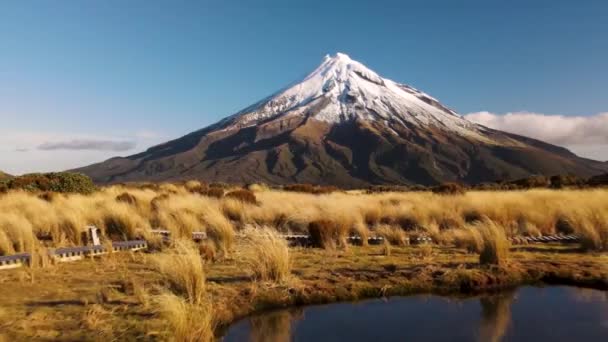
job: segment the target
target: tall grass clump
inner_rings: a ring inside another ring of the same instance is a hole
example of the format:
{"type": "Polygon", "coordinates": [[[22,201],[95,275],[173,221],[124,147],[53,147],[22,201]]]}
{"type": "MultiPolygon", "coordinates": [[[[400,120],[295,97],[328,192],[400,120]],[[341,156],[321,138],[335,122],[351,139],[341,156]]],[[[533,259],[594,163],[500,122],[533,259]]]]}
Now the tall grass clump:
{"type": "Polygon", "coordinates": [[[161,315],[169,325],[171,337],[173,341],[186,342],[209,342],[214,341],[214,325],[212,309],[210,303],[199,303],[195,304],[171,293],[166,293],[159,296],[157,300],[159,311],[161,315]]]}
{"type": "Polygon", "coordinates": [[[278,283],[282,283],[286,281],[290,275],[291,263],[289,252],[288,243],[275,229],[263,226],[247,226],[243,231],[243,236],[242,240],[243,246],[239,249],[239,253],[242,260],[252,272],[255,278],[259,280],[278,283]]]}
{"type": "Polygon", "coordinates": [[[215,244],[217,249],[221,251],[224,255],[228,255],[234,243],[236,233],[232,224],[219,210],[215,210],[211,211],[206,211],[202,216],[202,220],[206,225],[206,231],[208,236],[215,244]]]}
{"type": "Polygon", "coordinates": [[[0,255],[5,255],[24,252],[33,250],[37,242],[35,235],[34,237],[32,226],[25,218],[13,213],[0,213],[0,255]]]}
{"type": "Polygon", "coordinates": [[[596,211],[582,211],[580,212],[574,213],[568,218],[566,220],[573,228],[579,237],[581,248],[585,251],[608,251],[608,213],[596,211]]]}
{"type": "Polygon", "coordinates": [[[171,289],[176,293],[181,295],[187,299],[189,303],[195,304],[199,304],[203,303],[206,290],[205,283],[206,279],[203,267],[203,262],[198,249],[191,241],[185,240],[176,240],[173,248],[155,257],[157,268],[169,284],[171,289]]]}
{"type": "Polygon", "coordinates": [[[468,226],[464,228],[452,230],[447,232],[442,235],[444,241],[453,244],[457,248],[466,249],[467,252],[472,253],[481,253],[483,249],[484,245],[483,239],[479,230],[475,227],[468,226]]]}
{"type": "Polygon", "coordinates": [[[348,228],[338,222],[320,219],[322,220],[316,220],[309,223],[308,229],[310,236],[311,242],[314,247],[318,247],[330,250],[336,249],[338,247],[346,247],[346,239],[348,231],[348,228]]]}
{"type": "Polygon", "coordinates": [[[379,236],[383,237],[386,241],[392,245],[397,246],[405,246],[409,244],[409,238],[401,228],[385,225],[381,225],[376,227],[375,231],[379,236]]]}
{"type": "Polygon", "coordinates": [[[482,222],[475,224],[481,235],[483,242],[483,246],[479,256],[480,264],[485,265],[504,265],[508,258],[510,243],[505,233],[504,228],[489,219],[485,218],[482,222]]]}

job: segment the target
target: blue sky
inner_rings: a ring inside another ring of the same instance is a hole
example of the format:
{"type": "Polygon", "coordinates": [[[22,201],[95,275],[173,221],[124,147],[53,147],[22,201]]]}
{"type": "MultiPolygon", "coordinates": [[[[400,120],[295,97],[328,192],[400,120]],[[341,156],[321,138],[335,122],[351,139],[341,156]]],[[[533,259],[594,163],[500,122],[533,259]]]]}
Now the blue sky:
{"type": "MultiPolygon", "coordinates": [[[[532,125],[543,129],[543,121],[558,118],[581,133],[582,127],[608,126],[601,113],[608,112],[608,1],[352,1],[65,1],[3,1],[0,9],[0,168],[14,173],[59,170],[83,165],[117,155],[128,155],[154,144],[199,129],[252,103],[312,71],[326,53],[344,52],[386,77],[418,87],[461,113],[488,112],[471,118],[517,131],[519,126],[501,116],[506,113],[520,120],[522,115],[536,115],[532,125]],[[95,147],[94,141],[123,143],[95,147]]],[[[605,131],[592,140],[555,140],[588,157],[608,159],[603,151],[605,131]]],[[[543,131],[537,136],[551,140],[551,132],[543,131]]]]}

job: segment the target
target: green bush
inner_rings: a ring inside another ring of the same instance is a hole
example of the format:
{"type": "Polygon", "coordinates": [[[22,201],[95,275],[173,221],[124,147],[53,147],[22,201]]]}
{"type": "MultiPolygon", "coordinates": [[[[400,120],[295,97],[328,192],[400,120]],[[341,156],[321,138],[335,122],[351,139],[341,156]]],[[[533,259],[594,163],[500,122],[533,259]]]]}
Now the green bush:
{"type": "Polygon", "coordinates": [[[6,189],[18,189],[35,192],[50,192],[73,193],[89,194],[97,190],[91,179],[87,176],[79,173],[59,172],[60,173],[30,174],[12,178],[5,182],[6,189]]]}

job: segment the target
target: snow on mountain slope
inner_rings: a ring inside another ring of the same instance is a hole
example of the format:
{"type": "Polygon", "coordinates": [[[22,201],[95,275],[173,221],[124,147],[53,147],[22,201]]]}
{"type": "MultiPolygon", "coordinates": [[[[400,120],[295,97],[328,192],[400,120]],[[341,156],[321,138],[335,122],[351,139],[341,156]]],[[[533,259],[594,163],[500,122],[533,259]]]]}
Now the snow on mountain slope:
{"type": "Polygon", "coordinates": [[[99,183],[196,179],[239,183],[262,182],[273,184],[303,183],[328,184],[351,188],[365,187],[371,184],[419,184],[430,185],[448,181],[475,183],[515,179],[535,175],[573,174],[585,177],[607,172],[608,165],[578,157],[566,149],[529,138],[494,130],[469,122],[430,96],[409,86],[386,79],[344,54],[339,53],[332,57],[327,55],[319,67],[302,80],[215,124],[125,158],[115,158],[79,169],[99,183]]]}
{"type": "Polygon", "coordinates": [[[465,136],[483,139],[480,133],[484,128],[466,120],[430,96],[411,87],[383,78],[362,64],[342,53],[338,53],[334,56],[326,56],[321,65],[300,82],[228,118],[226,128],[251,126],[267,120],[284,116],[301,115],[308,115],[320,121],[331,123],[342,123],[356,118],[371,121],[397,121],[404,125],[411,125],[419,127],[433,126],[465,136]]]}

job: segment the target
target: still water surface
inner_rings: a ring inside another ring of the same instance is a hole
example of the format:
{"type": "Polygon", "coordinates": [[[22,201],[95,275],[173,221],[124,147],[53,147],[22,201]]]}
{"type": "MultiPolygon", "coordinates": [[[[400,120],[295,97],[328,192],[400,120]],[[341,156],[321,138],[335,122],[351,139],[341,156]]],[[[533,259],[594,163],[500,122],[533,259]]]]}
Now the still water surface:
{"type": "Polygon", "coordinates": [[[352,303],[341,303],[270,312],[245,319],[232,325],[224,338],[224,342],[243,341],[269,342],[282,341],[346,341],[350,342],[367,341],[377,342],[384,341],[549,341],[608,341],[608,292],[570,287],[523,287],[515,290],[494,295],[462,299],[452,299],[436,296],[395,297],[388,299],[369,300],[352,303]]]}

